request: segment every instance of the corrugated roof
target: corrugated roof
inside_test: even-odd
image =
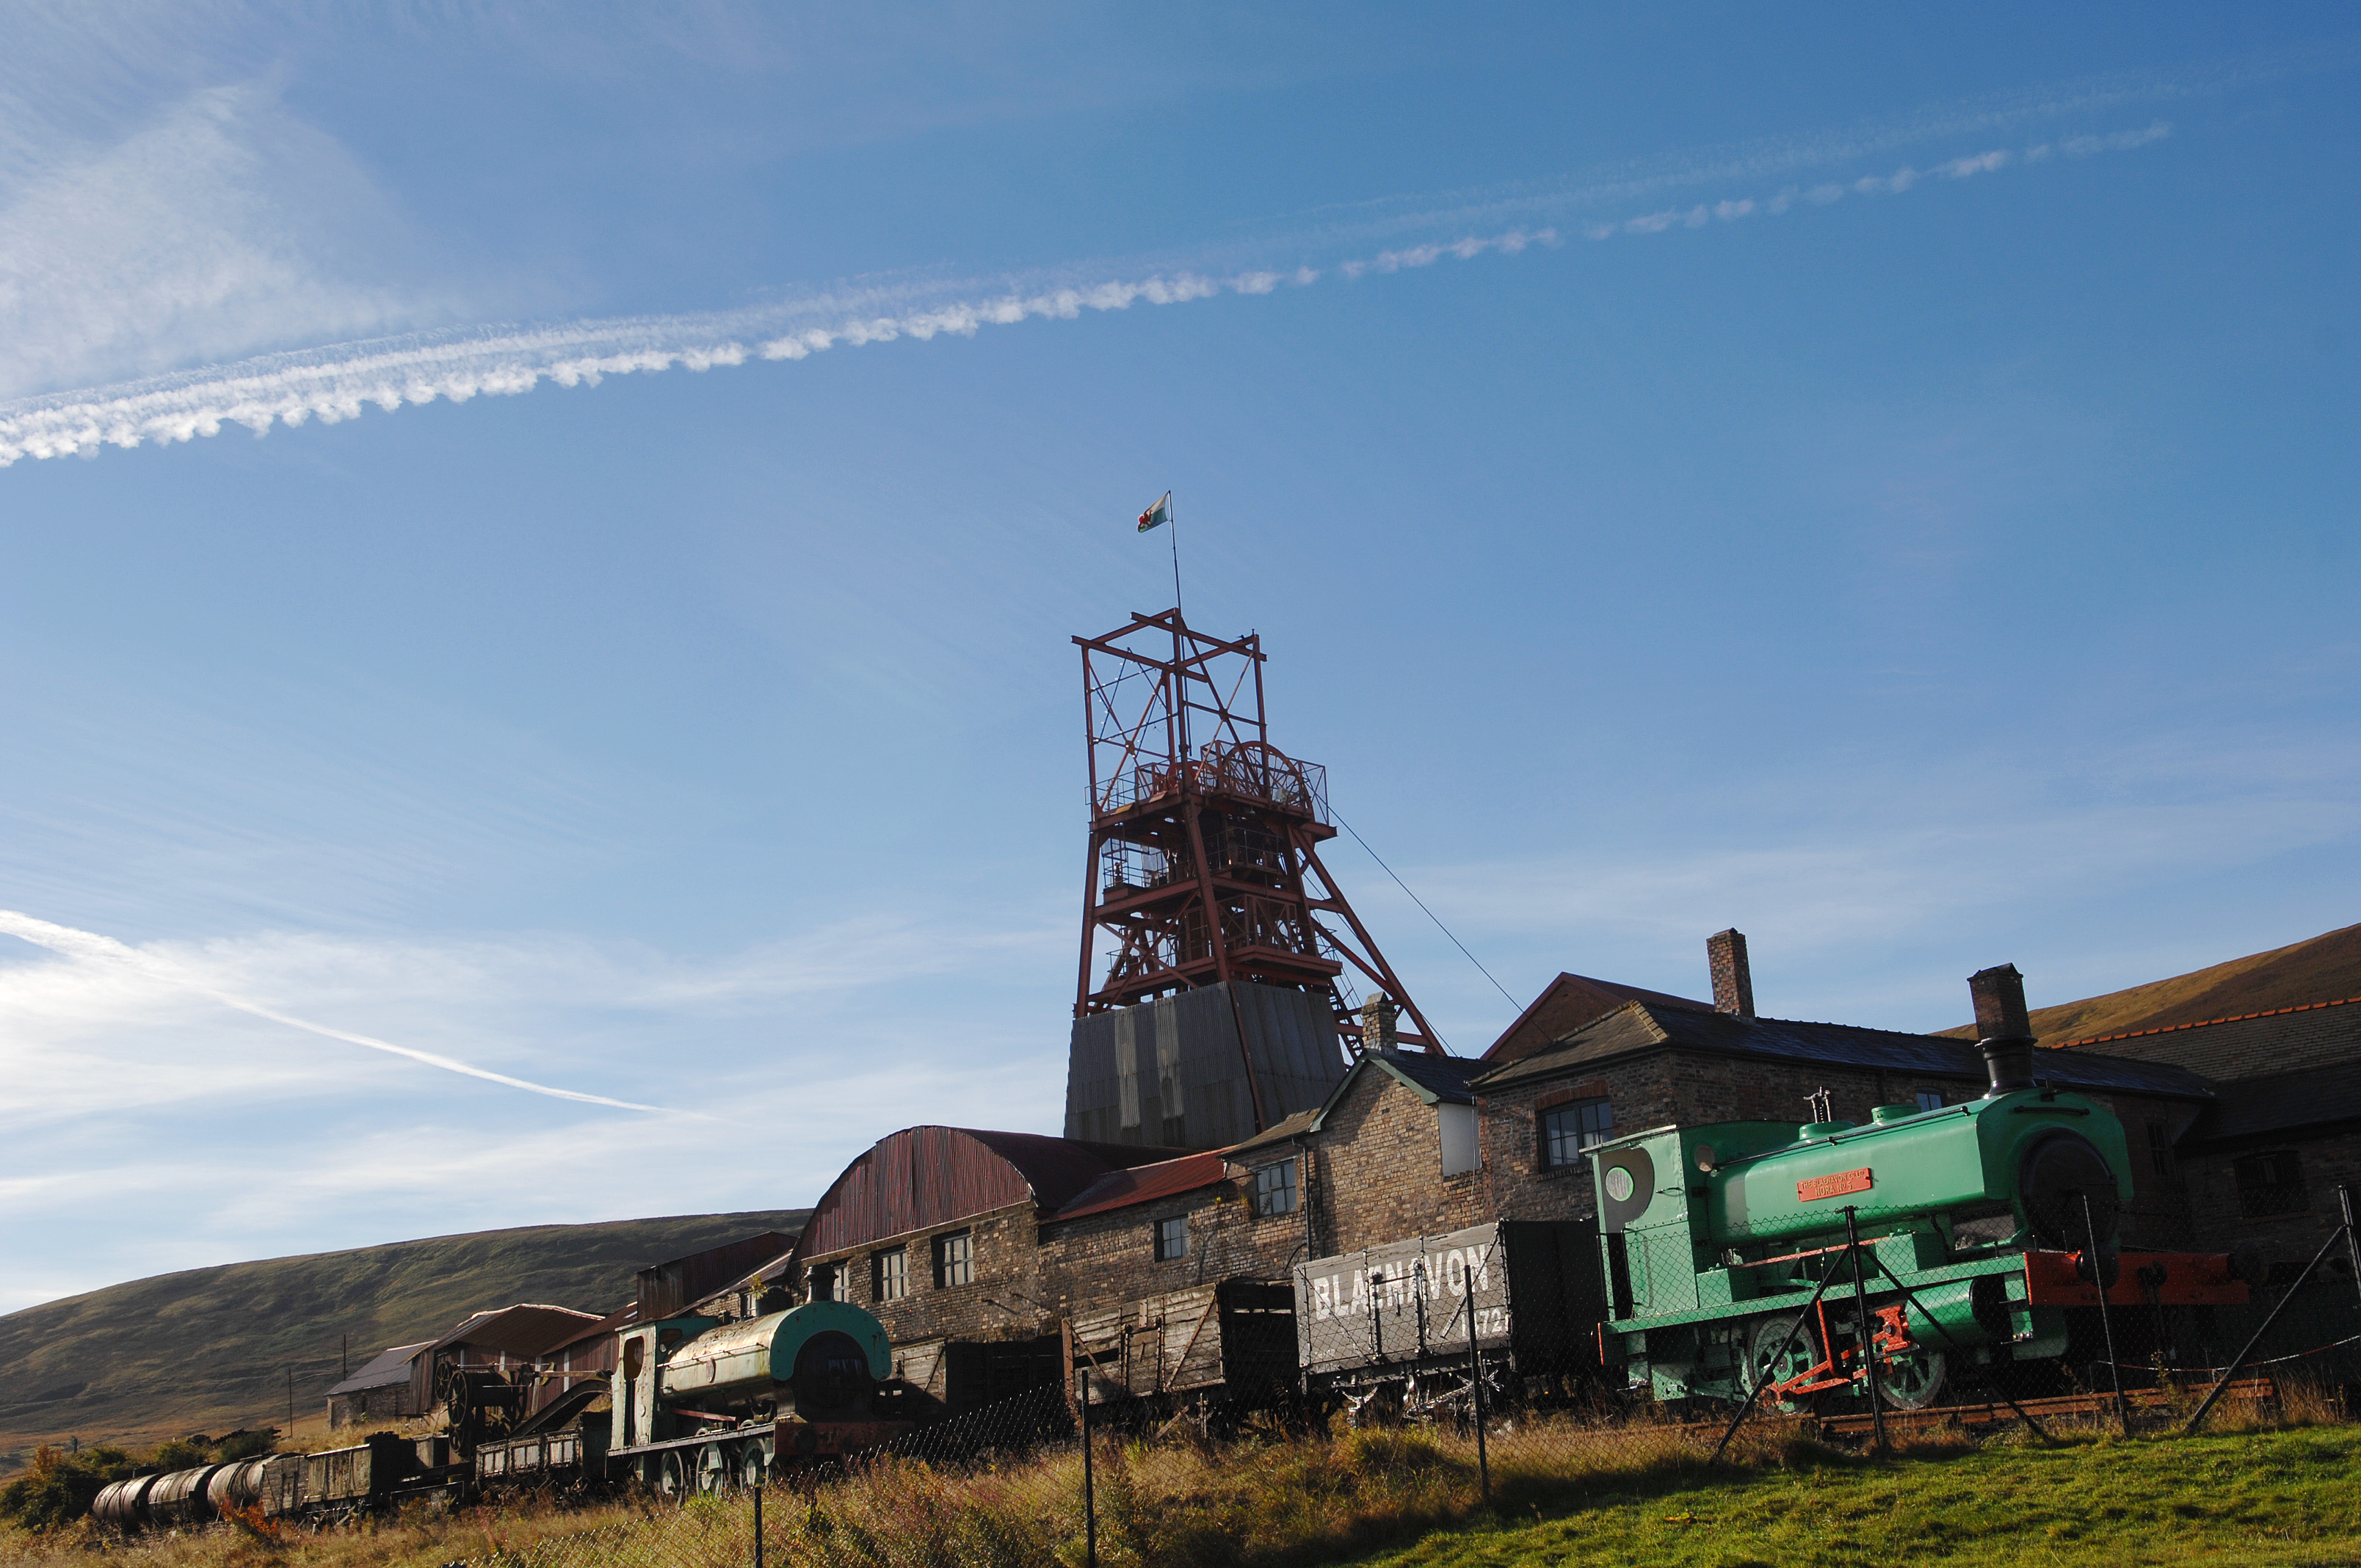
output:
[[[1049,1218],[1065,1220],[1128,1207],[1175,1195],[1199,1190],[1224,1180],[1228,1161],[1221,1152],[1206,1152],[1128,1169],[1111,1172],[1094,1182]]]
[[[1955,1039],[1827,1023],[1762,1019],[1632,1003],[1568,1036],[1550,1049],[1490,1070],[1477,1087],[1508,1086],[1629,1054],[1668,1047],[1981,1080],[1986,1071],[1976,1046]],[[2213,1091],[2202,1077],[2180,1066],[2061,1051],[2038,1058],[2039,1075],[2063,1086],[2156,1093],[2192,1099],[2211,1099]]]
[[[2298,1132],[2361,1120],[2361,1062],[2227,1082],[2217,1091],[2217,1104],[2208,1108],[2181,1140],[2183,1147]]]
[[[330,1396],[360,1392],[409,1382],[413,1358],[436,1342],[428,1341],[392,1347],[383,1351],[349,1376],[328,1390]]]

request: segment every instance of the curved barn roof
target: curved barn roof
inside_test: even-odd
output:
[[[917,1126],[890,1134],[851,1163],[819,1200],[797,1243],[796,1255],[818,1255],[1022,1203],[1046,1212],[1058,1209],[1110,1171],[1170,1159],[1187,1151],[1148,1146],[1092,1143],[1038,1135],[939,1126]]]

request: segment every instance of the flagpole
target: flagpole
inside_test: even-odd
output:
[[[1183,609],[1178,554],[1177,508],[1173,506],[1168,490],[1167,503],[1167,526],[1171,530],[1171,547],[1175,590],[1176,614]]]

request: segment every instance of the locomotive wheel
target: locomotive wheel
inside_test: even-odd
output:
[[[1886,1405],[1907,1411],[1924,1409],[1932,1403],[1943,1390],[1947,1365],[1943,1353],[1921,1347],[1880,1360],[1878,1370],[1879,1391]]]
[[[688,1458],[683,1451],[672,1450],[662,1453],[658,1467],[658,1491],[666,1497],[677,1500],[684,1498],[692,1487]]]
[[[1767,1387],[1809,1371],[1823,1360],[1816,1328],[1807,1322],[1796,1330],[1784,1354],[1779,1351],[1792,1320],[1773,1316],[1755,1324],[1747,1351],[1747,1387]],[[1791,1399],[1773,1396],[1770,1401],[1784,1413],[1795,1413],[1809,1407],[1811,1396]]]
[[[749,1488],[758,1488],[764,1485],[767,1478],[767,1468],[763,1453],[758,1443],[749,1442],[741,1453],[739,1473],[739,1484]]]

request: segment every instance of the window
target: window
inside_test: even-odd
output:
[[[973,1281],[972,1241],[972,1233],[961,1232],[939,1236],[934,1243],[934,1269],[935,1284],[938,1288],[967,1285]]]
[[[1577,1102],[1546,1111],[1541,1117],[1543,1166],[1551,1168],[1576,1166],[1583,1150],[1613,1135],[1612,1104],[1606,1099],[1596,1099]]]
[[[1482,1164],[1476,1107],[1471,1104],[1442,1104],[1437,1106],[1440,1139],[1441,1174],[1446,1177],[1479,1170]]]
[[[873,1300],[884,1302],[904,1299],[907,1293],[907,1259],[906,1248],[898,1247],[872,1255]]]
[[[1257,1218],[1282,1215],[1294,1212],[1298,1205],[1295,1161],[1291,1159],[1259,1168],[1253,1173],[1252,1209]]]
[[[1922,1113],[1943,1109],[1946,1102],[1943,1093],[1939,1090],[1920,1089],[1916,1091],[1916,1099],[1918,1109]]]
[[[833,1264],[814,1266],[807,1273],[807,1299],[813,1302],[838,1299],[839,1266]]]
[[[2161,1121],[2148,1121],[2146,1129],[2153,1173],[2158,1177],[2169,1178],[2174,1174],[2172,1145],[2168,1124]]]
[[[1175,1216],[1156,1222],[1154,1235],[1156,1260],[1166,1261],[1185,1258],[1188,1253],[1187,1216]]]
[[[2301,1212],[2310,1205],[2298,1157],[2292,1150],[2239,1157],[2233,1166],[2241,1211],[2246,1217],[2267,1217]]]

